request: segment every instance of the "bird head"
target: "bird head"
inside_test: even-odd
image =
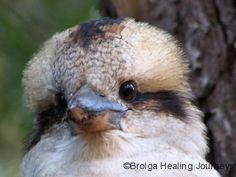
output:
[[[23,83],[29,105],[36,115],[36,131],[28,147],[33,148],[42,138],[44,134],[49,134],[56,129],[60,132],[60,127],[66,124],[74,136],[93,137],[91,141],[96,142],[95,138],[102,137],[111,142],[115,139],[126,139],[130,136],[143,139],[166,143],[180,148],[187,151],[186,146],[192,146],[191,150],[201,154],[205,154],[206,148],[204,133],[204,127],[201,121],[201,112],[192,104],[193,98],[188,82],[188,65],[182,51],[172,36],[161,30],[144,23],[136,22],[131,19],[121,18],[116,20],[108,19],[96,20],[79,25],[57,34],[47,41],[41,49],[29,63],[24,73]]]

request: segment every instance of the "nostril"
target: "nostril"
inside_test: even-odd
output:
[[[99,96],[105,98],[103,97],[107,97],[103,94],[99,94]]]
[[[132,107],[128,107],[127,111],[128,110],[133,110],[133,108]]]

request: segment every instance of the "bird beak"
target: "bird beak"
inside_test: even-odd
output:
[[[109,100],[105,97],[101,96],[97,94],[90,88],[86,86],[84,86],[72,97],[68,104],[68,107],[71,118],[77,125],[78,128],[87,132],[93,132],[104,131],[110,129],[120,129],[120,121],[122,116],[128,109],[124,106],[116,102]]]

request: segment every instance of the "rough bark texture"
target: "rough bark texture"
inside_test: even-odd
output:
[[[208,156],[208,160],[213,164],[233,164],[231,170],[219,169],[219,172],[225,177],[236,177],[236,1],[234,0],[144,0],[99,0],[98,4],[101,11],[105,16],[115,17],[122,16],[131,16],[140,21],[145,21],[158,27],[166,30],[174,35],[182,43],[186,54],[190,61],[191,73],[191,83],[200,107],[205,113],[205,122],[209,131],[209,143],[211,150]]]

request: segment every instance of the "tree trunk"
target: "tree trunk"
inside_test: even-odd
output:
[[[115,17],[122,16],[130,16],[139,21],[144,21],[163,29],[174,35],[182,44],[187,56],[190,61],[191,73],[191,84],[200,107],[205,113],[204,121],[208,128],[210,152],[207,157],[212,164],[232,164],[231,170],[223,169],[218,169],[222,176],[236,177],[236,1],[234,0],[99,0],[98,3],[100,10],[105,16]]]

